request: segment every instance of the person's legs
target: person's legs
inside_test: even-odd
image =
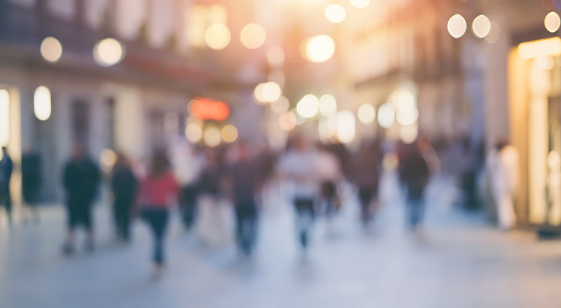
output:
[[[122,226],[121,234],[122,236],[125,241],[129,241],[130,239],[130,224],[131,218],[132,200],[127,200],[127,201],[124,205],[123,210],[121,214],[122,215],[121,228]]]
[[[297,222],[299,234],[300,243],[303,248],[307,248],[309,240],[309,235],[314,218],[314,204],[313,199],[296,199],[295,204],[297,212]]]
[[[10,191],[9,186],[4,186],[0,187],[0,202],[4,205],[7,217],[10,224],[12,223],[12,203]]]
[[[364,225],[368,224],[371,218],[371,203],[373,192],[371,189],[365,188],[360,188],[359,191],[359,196],[361,207],[361,218]]]
[[[237,209],[238,224],[237,226],[238,244],[241,250],[247,255],[251,254],[256,239],[257,225],[257,216],[256,209],[254,204],[248,203],[249,204],[238,205]]]
[[[194,224],[195,220],[196,210],[196,205],[197,193],[196,188],[193,184],[188,186],[185,186],[182,190],[181,204],[182,210],[182,217],[184,226],[188,230],[192,228]]]
[[[165,233],[167,228],[168,220],[168,213],[166,209],[150,209],[148,213],[149,221],[151,228],[154,240],[154,247],[153,260],[156,266],[162,267],[164,264],[164,245]]]
[[[95,246],[94,231],[92,211],[92,204],[88,202],[83,204],[83,208],[81,211],[81,223],[83,224],[86,231],[86,243],[85,247],[88,252],[92,252],[94,250]]]
[[[67,227],[66,238],[65,242],[63,246],[63,253],[68,255],[74,253],[74,244],[75,228],[79,220],[78,215],[76,209],[76,203],[69,201],[66,206],[67,218]]]

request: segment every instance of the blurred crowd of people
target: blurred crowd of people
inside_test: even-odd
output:
[[[66,196],[67,234],[63,249],[64,254],[72,254],[75,250],[75,230],[81,226],[86,232],[86,251],[93,251],[95,247],[92,209],[98,197],[101,184],[105,179],[111,192],[115,233],[119,240],[126,242],[131,240],[131,220],[139,216],[147,225],[153,237],[153,260],[156,272],[161,272],[165,263],[165,240],[172,207],[177,206],[185,230],[195,229],[202,243],[209,246],[224,244],[229,236],[223,212],[229,210],[234,213],[236,242],[241,255],[250,256],[257,242],[259,214],[267,199],[267,190],[277,182],[287,184],[287,199],[293,205],[297,230],[296,239],[304,251],[309,247],[314,223],[318,216],[335,217],[342,206],[341,185],[352,184],[358,200],[361,224],[366,227],[373,219],[379,207],[380,185],[384,172],[395,172],[406,196],[406,225],[414,231],[422,224],[425,208],[425,190],[433,175],[438,174],[453,178],[462,192],[459,203],[470,210],[481,205],[480,182],[487,178],[491,198],[496,206],[500,227],[507,229],[513,227],[516,222],[513,204],[513,193],[516,183],[517,154],[511,145],[501,144],[485,155],[484,145],[475,145],[461,138],[447,142],[432,142],[422,137],[410,144],[379,139],[362,142],[354,152],[341,143],[314,143],[298,134],[289,139],[285,149],[279,152],[272,151],[268,146],[256,145],[243,141],[214,148],[207,148],[187,143],[184,139],[173,142],[167,149],[156,149],[146,162],[134,163],[122,153],[117,153],[111,171],[105,174],[82,146],[75,146],[73,156],[63,168],[63,185]],[[22,182],[24,202],[30,206],[32,215],[38,220],[36,206],[41,183],[41,161],[38,154],[24,154],[22,161]],[[11,218],[11,201],[9,187],[13,164],[4,147],[0,167],[0,201]]]

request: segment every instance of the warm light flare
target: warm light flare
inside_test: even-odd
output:
[[[325,15],[328,20],[333,23],[339,23],[343,22],[346,18],[347,14],[345,8],[339,5],[335,4],[331,4],[326,7],[325,11]]]
[[[304,42],[303,57],[309,61],[313,62],[318,63],[324,62],[330,59],[333,55],[335,51],[335,43],[333,39],[328,35],[319,35],[311,38]]]
[[[216,50],[221,50],[227,47],[231,40],[231,36],[230,31],[226,25],[222,24],[213,24],[206,29],[205,36],[205,41],[210,48]]]
[[[63,53],[63,49],[62,45],[59,40],[53,37],[46,37],[42,42],[40,47],[40,51],[42,56],[46,61],[54,63],[59,61]]]
[[[51,103],[51,94],[50,89],[44,86],[39,86],[34,93],[34,113],[37,119],[41,121],[45,121],[49,119],[51,115],[52,110]]]
[[[94,47],[93,52],[93,56],[96,63],[101,66],[107,67],[115,65],[121,62],[125,55],[125,51],[124,47],[120,42],[115,39],[111,38],[107,38],[98,42]]]
[[[465,33],[467,29],[467,25],[466,21],[462,15],[458,14],[456,14],[449,19],[447,27],[449,34],[453,37],[457,39],[463,36]]]
[[[561,55],[561,38],[557,37],[523,43],[518,46],[518,53],[521,58],[525,60],[543,57]]]
[[[262,46],[266,39],[266,32],[264,28],[260,24],[252,23],[247,25],[242,29],[240,38],[242,43],[246,48],[251,49],[256,49]]]

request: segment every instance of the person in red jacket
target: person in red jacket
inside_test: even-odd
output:
[[[154,240],[153,260],[155,267],[155,274],[158,275],[162,272],[164,265],[164,241],[169,219],[169,210],[171,198],[177,198],[179,190],[179,186],[169,167],[169,161],[164,151],[156,151],[151,160],[147,177],[142,181],[139,199],[142,210],[142,216],[149,226],[151,230]]]

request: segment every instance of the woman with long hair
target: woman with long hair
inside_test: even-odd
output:
[[[153,258],[154,266],[154,274],[160,275],[164,267],[164,241],[169,219],[170,200],[177,197],[179,190],[179,186],[169,167],[169,161],[164,151],[155,151],[151,160],[148,174],[142,183],[140,193],[140,203],[142,207],[142,216],[148,224],[151,230],[154,240]]]

